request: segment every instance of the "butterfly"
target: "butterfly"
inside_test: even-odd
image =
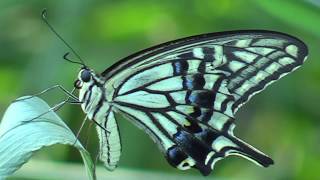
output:
[[[101,73],[97,73],[85,65],[81,68],[74,85],[79,91],[79,99],[82,109],[88,118],[98,123],[97,130],[100,141],[100,159],[108,169],[115,170],[121,154],[121,140],[115,114],[119,113],[143,130],[156,142],[169,164],[181,170],[196,168],[204,175],[209,175],[217,161],[231,155],[242,156],[265,168],[274,163],[272,159],[257,149],[235,136],[233,132],[235,125],[235,114],[249,99],[280,78],[300,67],[307,58],[308,50],[306,45],[300,40],[289,35],[277,32],[260,30],[247,30],[213,33],[193,36],[161,44],[136,53],[119,61]]]

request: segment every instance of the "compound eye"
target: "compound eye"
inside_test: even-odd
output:
[[[89,82],[91,79],[91,72],[90,71],[85,69],[85,71],[84,69],[81,73],[81,77],[80,75],[82,81],[85,82]]]
[[[76,80],[74,83],[74,87],[77,89],[81,89],[82,87],[82,82],[80,80]]]

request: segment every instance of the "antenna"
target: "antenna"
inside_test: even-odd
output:
[[[70,52],[68,52],[63,55],[63,59],[70,62],[75,64],[79,64],[85,66],[83,63],[71,60],[68,56],[69,56]]]
[[[63,56],[65,60],[66,60],[73,63],[80,64],[84,66],[86,66],[84,62],[80,56],[62,37],[53,27],[48,21],[47,18],[47,10],[45,9],[44,8],[41,14],[42,19],[53,33],[62,41],[65,46],[69,48],[74,55],[81,61],[79,62],[72,61],[66,57],[70,54],[68,53],[67,53]]]

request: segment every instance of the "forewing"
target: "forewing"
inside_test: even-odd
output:
[[[120,94],[166,77],[168,75],[173,76],[174,73],[183,73],[187,68],[190,75],[198,72],[215,73],[219,72],[225,74],[229,90],[235,98],[235,102],[233,106],[233,111],[236,111],[240,106],[246,102],[254,95],[276,80],[298,68],[303,63],[307,56],[308,50],[305,44],[297,38],[281,33],[269,31],[239,31],[219,33],[206,34],[182,39],[162,44],[142,51],[125,58],[104,71],[102,74],[113,87],[119,90],[116,94]],[[161,66],[161,72],[149,71],[143,72],[153,66]],[[193,67],[188,67],[190,64],[186,60],[200,60],[191,63]],[[175,62],[174,68],[170,68],[170,62]],[[129,78],[134,75],[137,74],[134,78]],[[172,71],[177,70],[177,72]]]
[[[170,164],[183,170],[192,167],[199,169],[205,175],[209,174],[217,160],[232,154],[243,156],[263,166],[267,166],[273,163],[271,159],[256,149],[233,136],[234,120],[234,112],[252,96],[276,80],[300,66],[306,58],[307,48],[302,42],[290,36],[278,33],[258,31],[250,31],[248,32],[230,32],[226,34],[219,34],[203,35],[167,43],[141,52],[122,61],[103,73],[108,80],[106,86],[111,86],[116,89],[113,95],[113,102],[116,109],[150,134],[165,154]]]
[[[301,66],[307,57],[307,47],[300,41],[291,37],[277,37],[278,36],[271,37],[256,38],[247,40],[237,40],[224,44],[225,48],[224,54],[229,63],[217,69],[219,69],[228,72],[228,88],[235,98],[235,102],[232,109],[235,113],[238,108],[249,100],[253,96],[263,90],[267,86]]]

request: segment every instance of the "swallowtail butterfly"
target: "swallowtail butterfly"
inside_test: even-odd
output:
[[[83,111],[87,114],[88,118],[97,122],[101,127],[97,127],[101,148],[100,158],[108,169],[112,170],[116,168],[121,154],[121,143],[115,113],[121,114],[145,131],[156,142],[170,164],[181,170],[196,168],[204,175],[209,175],[217,161],[231,155],[236,155],[244,157],[263,167],[273,164],[273,160],[263,153],[235,136],[233,132],[235,125],[235,112],[254,95],[260,92],[268,85],[301,66],[307,57],[308,51],[306,45],[298,39],[289,35],[277,32],[257,30],[247,30],[206,34],[194,36],[173,41],[158,45],[139,52],[127,57],[100,73],[95,72],[86,66],[82,67],[74,86],[79,90],[79,98]]]

